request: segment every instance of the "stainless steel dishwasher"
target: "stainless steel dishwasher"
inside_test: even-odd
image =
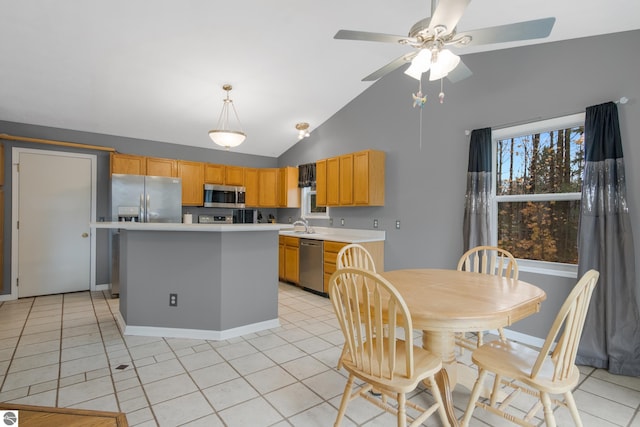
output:
[[[323,240],[318,240],[300,238],[300,244],[299,263],[300,269],[299,273],[300,285],[305,288],[312,290],[316,292],[324,293],[324,281]]]

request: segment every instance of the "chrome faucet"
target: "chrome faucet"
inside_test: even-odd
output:
[[[294,228],[297,224],[298,225],[304,226],[304,230],[306,234],[310,234],[313,233],[313,229],[310,227],[308,222],[306,219],[300,218],[300,219],[295,221],[292,225]]]

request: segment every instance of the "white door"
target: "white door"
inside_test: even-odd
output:
[[[17,297],[23,297],[85,290],[89,290],[92,284],[92,239],[89,224],[94,216],[95,156],[40,150],[14,149],[13,158],[14,169],[13,198],[14,237],[12,241],[18,246],[13,248],[12,284],[17,287]]]

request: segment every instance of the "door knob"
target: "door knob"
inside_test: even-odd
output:
[[[88,233],[84,232],[83,234],[82,232],[82,237],[85,238],[86,238],[90,235]]]

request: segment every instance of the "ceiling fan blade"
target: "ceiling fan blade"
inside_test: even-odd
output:
[[[400,41],[409,39],[411,39],[405,36],[394,35],[379,33],[359,31],[345,30],[340,30],[334,35],[334,39],[344,39],[349,40],[370,41],[380,42],[395,43],[399,43]]]
[[[404,55],[396,59],[384,66],[362,79],[362,81],[374,81],[393,71],[403,65],[411,61],[418,53],[418,50]]]
[[[497,43],[543,38],[549,36],[555,22],[555,17],[546,18],[486,28],[458,33],[455,38],[458,39],[465,36],[472,36],[471,41],[463,46],[472,46]]]
[[[448,80],[454,83],[458,82],[471,76],[472,74],[471,70],[464,64],[461,59],[456,68],[449,72],[447,76]]]
[[[447,30],[441,34],[446,35],[451,33],[455,28],[471,0],[440,0],[437,5],[431,17],[429,27],[430,30],[437,26],[445,26]]]

